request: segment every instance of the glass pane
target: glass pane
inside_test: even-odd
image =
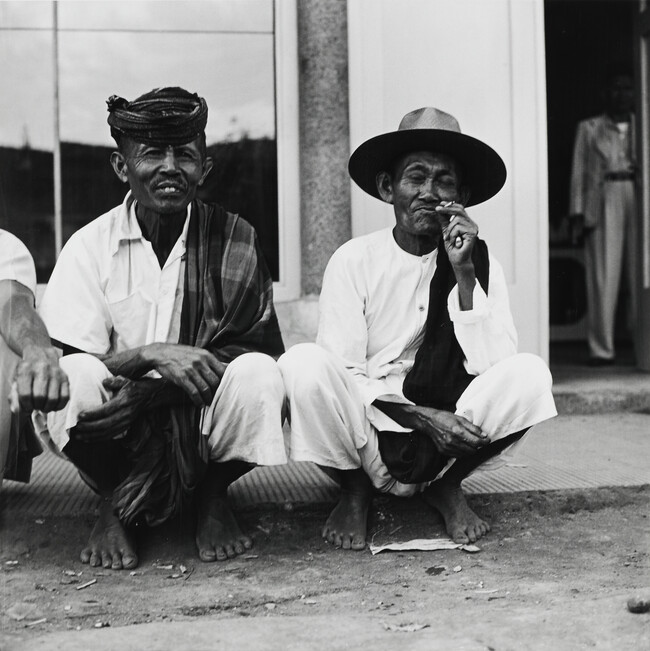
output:
[[[28,246],[35,260],[39,282],[46,282],[54,263],[53,151],[53,104],[52,31],[21,31],[1,30],[0,35],[0,58],[3,70],[0,76],[0,195],[0,227],[14,233]]]
[[[0,2],[0,29],[15,28],[24,29],[28,28],[47,29],[52,29],[53,23],[53,2],[49,1],[41,1],[27,2],[23,1],[4,1]]]
[[[274,45],[272,34],[85,32],[60,33],[60,78],[64,237],[121,201],[126,190],[114,175],[108,161],[114,147],[107,124],[106,99],[114,93],[130,100],[155,87],[177,85],[204,96],[210,107],[206,132],[209,150],[216,164],[202,191],[203,198],[216,201],[232,212],[237,212],[255,226],[275,279],[278,271],[277,170],[275,150]]]
[[[273,33],[273,0],[244,0],[180,1],[159,0],[155,2],[125,2],[120,0],[112,2],[75,2],[65,1],[59,2],[59,25],[61,30],[72,29],[96,30],[179,31],[240,32]]]

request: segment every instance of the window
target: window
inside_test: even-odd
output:
[[[203,2],[0,2],[0,54],[4,70],[0,82],[0,226],[15,233],[28,245],[36,260],[39,282],[46,282],[54,263],[59,242],[65,242],[72,232],[122,201],[127,188],[115,177],[108,160],[114,146],[107,124],[106,98],[115,93],[130,100],[155,87],[177,85],[206,97],[209,108],[206,144],[216,164],[201,193],[254,224],[274,279],[286,285],[288,269],[280,259],[283,248],[287,248],[286,218],[278,219],[278,160],[283,171],[295,167],[277,147],[277,131],[287,128],[280,111],[276,111],[276,95],[287,94],[278,86],[276,20],[283,15],[273,0],[215,0]],[[279,0],[285,12],[294,4]],[[60,155],[60,176],[54,172]]]

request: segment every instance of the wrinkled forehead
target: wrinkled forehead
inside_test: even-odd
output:
[[[171,142],[165,139],[155,142],[143,142],[135,138],[127,136],[122,136],[120,143],[120,150],[127,155],[136,155],[148,148],[153,148],[166,150],[170,148],[174,150],[192,149],[203,155],[205,154],[205,137],[203,134],[195,138],[184,143]]]
[[[444,169],[459,175],[461,170],[460,165],[456,158],[449,154],[441,152],[424,151],[418,151],[405,153],[394,160],[392,166],[392,174],[402,174],[405,170],[415,168],[420,168],[427,171],[439,171]]]

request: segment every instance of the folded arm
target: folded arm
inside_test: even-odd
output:
[[[207,350],[180,344],[154,343],[112,355],[96,355],[114,376],[104,382],[104,387],[113,393],[112,398],[101,406],[79,415],[79,422],[75,429],[75,435],[82,440],[101,440],[122,434],[141,413],[161,407],[181,404],[188,397],[197,408],[211,404],[227,366]],[[150,371],[157,371],[161,378],[142,377]],[[65,352],[77,352],[65,346]]]
[[[463,417],[452,413],[428,407],[375,400],[373,405],[402,426],[425,434],[430,437],[436,447],[443,456],[458,458],[473,453],[490,442],[489,437],[478,427]]]

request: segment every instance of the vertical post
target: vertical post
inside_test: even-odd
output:
[[[55,246],[55,257],[58,257],[62,247],[62,189],[61,166],[60,121],[59,80],[59,67],[58,26],[58,10],[57,1],[53,0],[53,60],[54,72],[53,76],[54,82],[53,96],[54,102],[54,148],[53,152],[54,190],[54,224]]]
[[[345,167],[350,153],[348,78],[347,0],[299,0],[298,5],[298,22],[300,70],[299,77],[301,210],[302,290],[305,295],[319,293],[325,267],[332,253],[351,237],[350,181]]]

